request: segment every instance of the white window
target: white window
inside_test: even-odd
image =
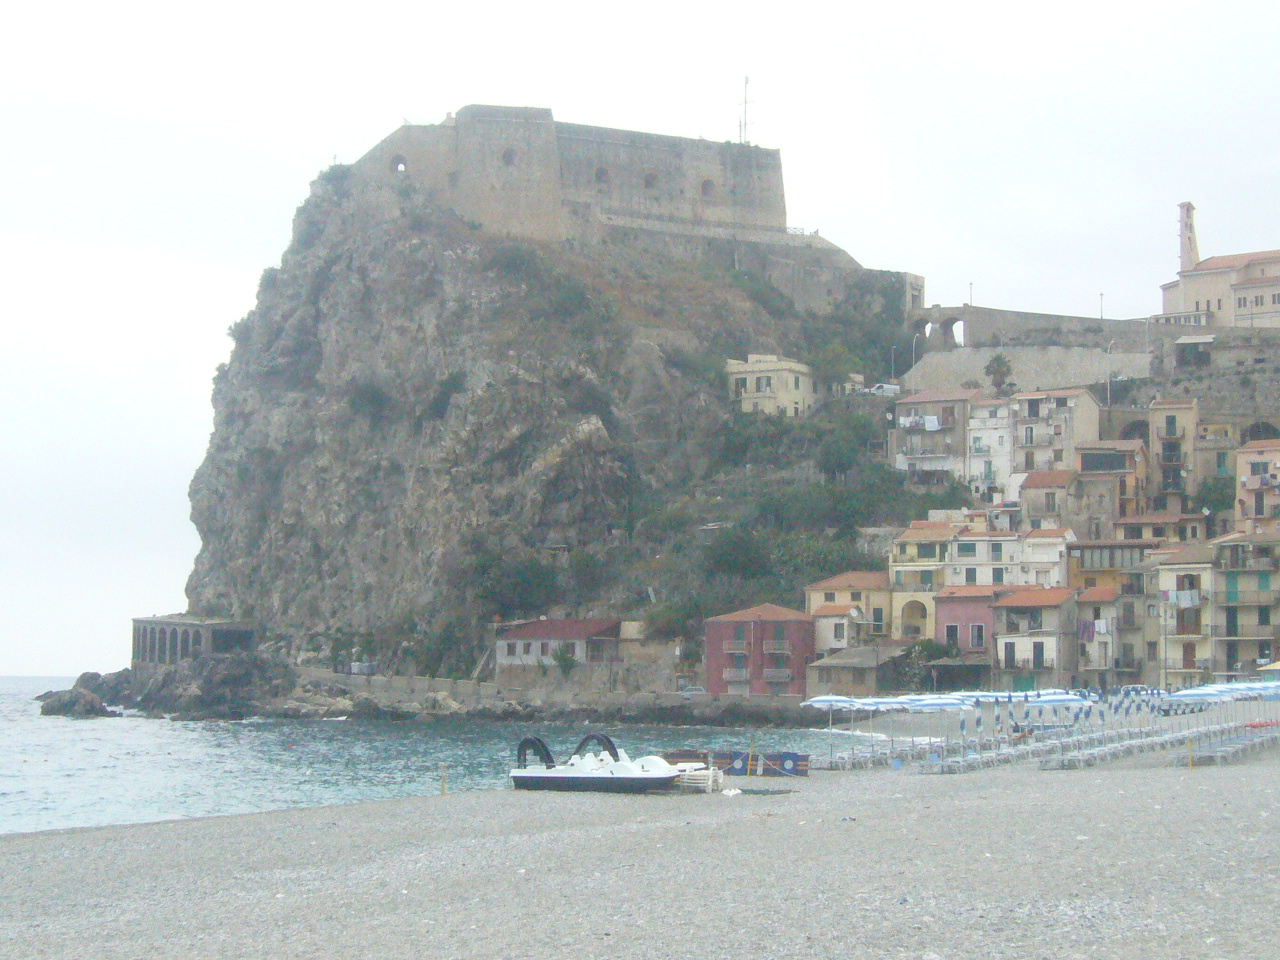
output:
[[[971,636],[970,641],[971,648],[981,648],[985,646],[985,626],[982,624],[970,624],[970,631]]]
[[[837,621],[833,625],[833,638],[837,640],[841,640],[845,639],[845,628],[846,626],[844,622]]]

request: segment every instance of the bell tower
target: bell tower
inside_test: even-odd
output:
[[[1190,202],[1179,203],[1180,217],[1180,272],[1191,271],[1200,260],[1194,222],[1194,205]]]

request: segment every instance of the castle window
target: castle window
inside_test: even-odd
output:
[[[407,169],[407,160],[401,155],[397,155],[392,159],[390,167],[392,172],[397,173],[405,173]]]
[[[701,187],[701,195],[705,198],[709,198],[713,196],[715,191],[715,186],[712,180],[708,179],[702,182]]]
[[[596,183],[603,185],[609,183],[609,173],[607,169],[603,167],[596,168],[595,177]]]
[[[502,158],[503,165],[507,167],[513,167],[515,163],[515,152],[513,148],[508,148],[503,151]]]
[[[656,189],[657,185],[657,175],[653,173],[645,174],[644,181],[644,187],[649,190]]]

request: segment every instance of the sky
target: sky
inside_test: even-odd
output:
[[[352,162],[403,122],[433,123],[468,103],[547,106],[560,120],[720,140],[738,138],[744,79],[748,76],[747,139],[782,151],[789,222],[834,240],[865,266],[923,274],[928,304],[974,304],[1042,312],[1138,318],[1159,311],[1159,286],[1177,271],[1177,203],[1194,201],[1202,256],[1280,247],[1280,124],[1275,123],[1280,4],[922,4],[918,3],[553,5],[329,3],[72,3],[7,11],[5,56],[0,59],[0,568],[0,675],[65,675],[127,666],[131,617],[185,610],[184,584],[200,542],[189,521],[188,484],[209,440],[211,376],[231,351],[226,329],[251,308],[260,271],[278,262],[311,179],[332,161]]]

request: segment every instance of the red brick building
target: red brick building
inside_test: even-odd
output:
[[[705,622],[704,660],[706,667],[706,688],[712,695],[805,695],[807,664],[816,659],[813,618],[806,613],[772,604],[761,605],[712,618]]]

